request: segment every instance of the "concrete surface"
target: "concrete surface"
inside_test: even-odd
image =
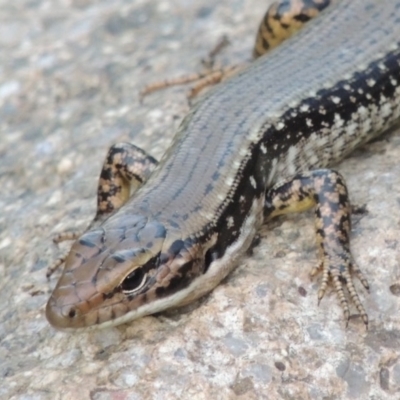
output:
[[[400,247],[400,131],[395,131],[358,151],[338,167],[346,178],[354,201],[368,206],[369,214],[355,217],[352,235],[353,254],[370,281],[370,295],[357,286],[371,321],[368,333],[359,318],[352,318],[346,330],[337,298],[330,290],[317,307],[318,278],[311,282],[308,275],[316,260],[312,213],[279,219],[263,229],[260,244],[212,294],[184,309],[151,316],[120,327],[92,333],[67,334],[55,331],[45,320],[44,306],[58,276],[46,281],[45,270],[58,254],[50,237],[63,229],[84,228],[93,217],[97,176],[108,146],[117,141],[130,140],[160,158],[188,107],[185,95],[187,89],[174,88],[150,96],[140,105],[137,91],[146,83],[198,69],[200,60],[225,33],[233,44],[221,55],[221,62],[239,62],[248,58],[258,22],[267,5],[255,0],[131,1],[117,0],[0,0],[0,385],[0,399],[258,399],[400,399]]]

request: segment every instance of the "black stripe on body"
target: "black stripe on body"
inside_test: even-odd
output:
[[[318,164],[311,162],[307,165],[307,159],[302,158],[303,164],[296,167],[302,170],[330,165],[343,157],[357,145],[371,139],[393,122],[394,116],[398,116],[400,105],[398,99],[400,93],[396,93],[400,80],[400,51],[398,49],[386,55],[385,59],[371,63],[364,72],[357,72],[348,80],[344,79],[340,81],[332,88],[325,88],[318,91],[315,96],[304,99],[299,105],[286,111],[276,125],[266,130],[263,140],[268,149],[269,156],[278,160],[285,156],[291,147],[298,146],[299,142],[307,142],[313,134],[329,136],[329,143],[320,145],[316,142],[313,146],[313,150],[318,154]],[[357,124],[356,131],[351,134],[347,128],[352,123]],[[363,123],[369,118],[371,122],[367,131],[363,131]],[[344,122],[342,128],[337,129],[336,137],[332,127],[340,125],[340,121]],[[391,113],[384,114],[383,107],[390,107]],[[373,110],[376,105],[379,115],[373,116]],[[337,148],[337,143],[342,143],[341,149]],[[336,144],[336,150],[331,149]]]

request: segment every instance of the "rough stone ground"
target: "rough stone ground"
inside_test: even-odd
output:
[[[175,88],[150,96],[140,105],[137,91],[147,82],[196,70],[200,60],[225,33],[233,43],[222,56],[222,62],[238,62],[248,57],[257,24],[266,5],[256,0],[131,1],[117,0],[0,0],[0,374],[0,399],[7,399],[257,399],[400,399],[400,250],[399,245],[400,215],[400,134],[398,130],[361,149],[338,167],[346,177],[354,202],[368,204],[369,214],[355,219],[352,238],[354,256],[369,278],[372,293],[359,292],[372,320],[367,333],[359,318],[353,318],[346,330],[337,298],[330,290],[318,308],[317,303],[318,280],[311,282],[308,275],[316,260],[312,213],[280,219],[263,229],[261,243],[231,276],[207,297],[187,308],[144,318],[127,325],[98,332],[69,334],[58,332],[49,326],[44,315],[45,302],[56,282],[56,276],[47,282],[44,271],[57,254],[51,243],[52,235],[64,229],[85,227],[94,214],[96,181],[107,147],[116,141],[130,140],[159,157],[166,148],[180,120],[188,109],[184,89]]]

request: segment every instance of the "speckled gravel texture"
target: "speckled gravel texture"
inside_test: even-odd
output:
[[[369,214],[354,217],[352,240],[353,255],[368,277],[371,287],[370,295],[357,286],[371,320],[368,332],[358,317],[352,318],[347,329],[336,296],[329,290],[318,308],[317,304],[318,278],[311,281],[308,274],[317,261],[312,212],[280,219],[263,228],[260,244],[222,284],[205,298],[184,309],[147,317],[124,326],[91,333],[68,334],[55,331],[45,320],[44,307],[58,274],[46,281],[45,270],[60,252],[52,243],[52,235],[65,229],[84,228],[94,216],[97,178],[108,147],[118,141],[132,141],[159,158],[167,147],[176,128],[189,108],[185,88],[173,88],[150,96],[140,105],[138,93],[145,83],[198,70],[201,59],[225,33],[232,43],[220,57],[221,63],[237,63],[249,58],[255,31],[267,3],[254,0],[132,1],[114,0],[0,0],[0,399],[320,399],[400,399],[400,162],[400,133],[397,129],[359,150],[337,168],[345,175],[354,202],[368,205]]]

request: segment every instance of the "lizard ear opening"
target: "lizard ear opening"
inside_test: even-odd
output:
[[[218,255],[214,248],[209,248],[205,254],[205,260],[204,269],[203,273],[206,273],[208,270],[211,263],[217,259],[218,259]]]

